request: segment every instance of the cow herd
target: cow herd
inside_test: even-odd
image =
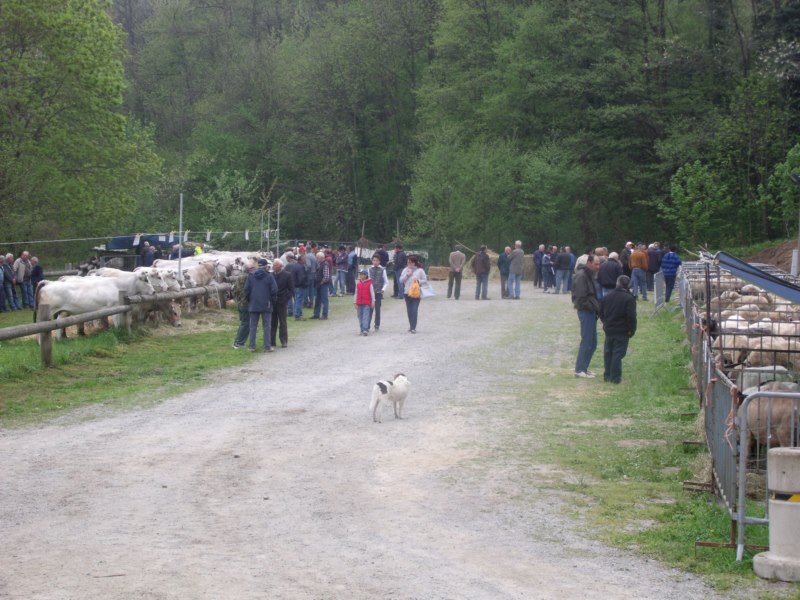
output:
[[[242,271],[248,259],[255,259],[268,255],[261,253],[233,252],[212,252],[181,259],[179,276],[179,261],[155,260],[153,267],[138,267],[132,272],[106,267],[91,270],[84,276],[64,276],[55,281],[41,281],[36,290],[36,310],[34,314],[34,321],[43,319],[47,310],[50,319],[86,313],[121,305],[121,294],[125,296],[146,296],[166,292],[174,292],[189,288],[204,287],[216,282],[224,282],[237,275]],[[135,321],[143,322],[150,318],[165,319],[174,326],[181,326],[181,306],[175,299],[163,300],[154,298],[152,302],[145,301],[135,304],[133,315]],[[120,316],[112,316],[114,326],[120,326]]]

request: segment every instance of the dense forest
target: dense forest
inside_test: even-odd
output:
[[[797,230],[800,189],[789,176],[800,171],[800,0],[203,0],[0,0],[0,240],[26,240],[178,230],[178,194],[185,196],[185,229],[215,232],[257,230],[264,211],[281,203],[282,236],[340,240],[416,240],[439,246],[459,241],[499,248],[519,237],[529,249],[540,242],[618,245],[630,238],[717,246],[793,236]]]

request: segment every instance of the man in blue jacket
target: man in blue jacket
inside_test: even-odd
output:
[[[277,300],[277,284],[272,274],[267,271],[268,260],[261,258],[258,262],[258,269],[249,275],[245,287],[245,293],[248,303],[248,311],[250,315],[249,330],[249,349],[252,353],[256,351],[255,345],[259,320],[262,320],[263,334],[263,345],[265,353],[274,351],[270,345],[271,331],[271,322],[272,312]]]

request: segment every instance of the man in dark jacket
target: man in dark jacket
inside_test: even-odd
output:
[[[255,265],[253,261],[248,259],[245,265],[245,269],[239,274],[233,284],[232,293],[234,301],[236,302],[239,314],[239,327],[232,346],[235,349],[243,348],[249,336],[249,317],[248,300],[245,291],[249,275],[254,271]]]
[[[264,351],[269,352],[274,351],[270,345],[271,325],[271,319],[273,308],[277,300],[277,285],[272,274],[267,271],[267,260],[261,257],[258,261],[258,268],[248,276],[244,292],[248,302],[248,311],[250,316],[249,327],[249,349],[252,353],[256,351],[255,343],[258,329],[258,321],[262,320],[263,334],[263,343]]]
[[[615,289],[605,295],[600,304],[600,316],[605,334],[604,353],[604,381],[619,384],[621,380],[622,366],[622,360],[626,354],[629,340],[635,333],[637,325],[636,306],[636,301],[629,291],[630,278],[622,274],[618,279]]]
[[[288,257],[289,263],[285,269],[292,275],[295,292],[295,296],[293,310],[293,314],[296,321],[304,320],[302,312],[307,294],[307,289],[309,284],[306,266],[307,257],[305,253],[301,253],[297,261],[292,257]]]
[[[569,252],[562,246],[559,253],[554,257],[553,266],[556,272],[556,279],[555,294],[563,293],[567,293],[569,287],[567,282],[571,274],[570,264],[571,266],[571,257]]]
[[[281,348],[288,348],[288,342],[287,313],[289,300],[293,299],[295,293],[293,276],[291,272],[284,269],[282,261],[279,258],[273,261],[273,273],[276,281],[277,289],[277,300],[275,303],[271,323],[271,347],[275,347],[278,337],[281,343]]]
[[[394,264],[394,273],[395,273],[393,289],[393,297],[399,299],[404,299],[404,291],[402,285],[399,280],[400,276],[407,265],[407,256],[401,244],[396,244],[395,249],[393,262]]]
[[[599,259],[590,253],[585,264],[579,264],[573,281],[572,301],[579,317],[581,339],[575,367],[575,377],[586,378],[595,378],[594,374],[589,371],[589,366],[597,345],[597,329],[596,324],[600,310],[600,306],[596,296],[594,281],[595,275],[599,267]]]
[[[619,260],[619,255],[614,251],[609,254],[608,260],[601,264],[599,268],[597,279],[599,286],[599,299],[602,299],[605,294],[615,289],[618,277],[623,274],[623,268]]]
[[[316,268],[314,284],[315,292],[314,310],[311,318],[326,320],[328,317],[329,304],[328,293],[328,287],[331,281],[331,268],[323,252],[318,252],[316,259]]]
[[[491,266],[490,258],[487,252],[487,247],[483,244],[473,259],[473,270],[476,276],[476,283],[475,300],[479,299],[488,300],[487,294],[488,292],[488,279]]]

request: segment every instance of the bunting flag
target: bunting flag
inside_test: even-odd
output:
[[[189,235],[189,230],[186,230],[184,234],[183,240],[184,242],[188,241]]]
[[[133,246],[138,246],[140,243],[140,234],[136,234],[133,241]]]
[[[230,233],[231,232],[225,231],[223,234],[222,239],[225,239]]]
[[[206,236],[206,242],[210,242],[211,238],[211,233],[213,233],[209,230],[208,229]]]
[[[170,231],[169,236],[169,243],[173,243],[174,239],[174,231]]]
[[[244,235],[245,233],[245,240],[248,241],[249,241],[249,230],[245,230]]]

